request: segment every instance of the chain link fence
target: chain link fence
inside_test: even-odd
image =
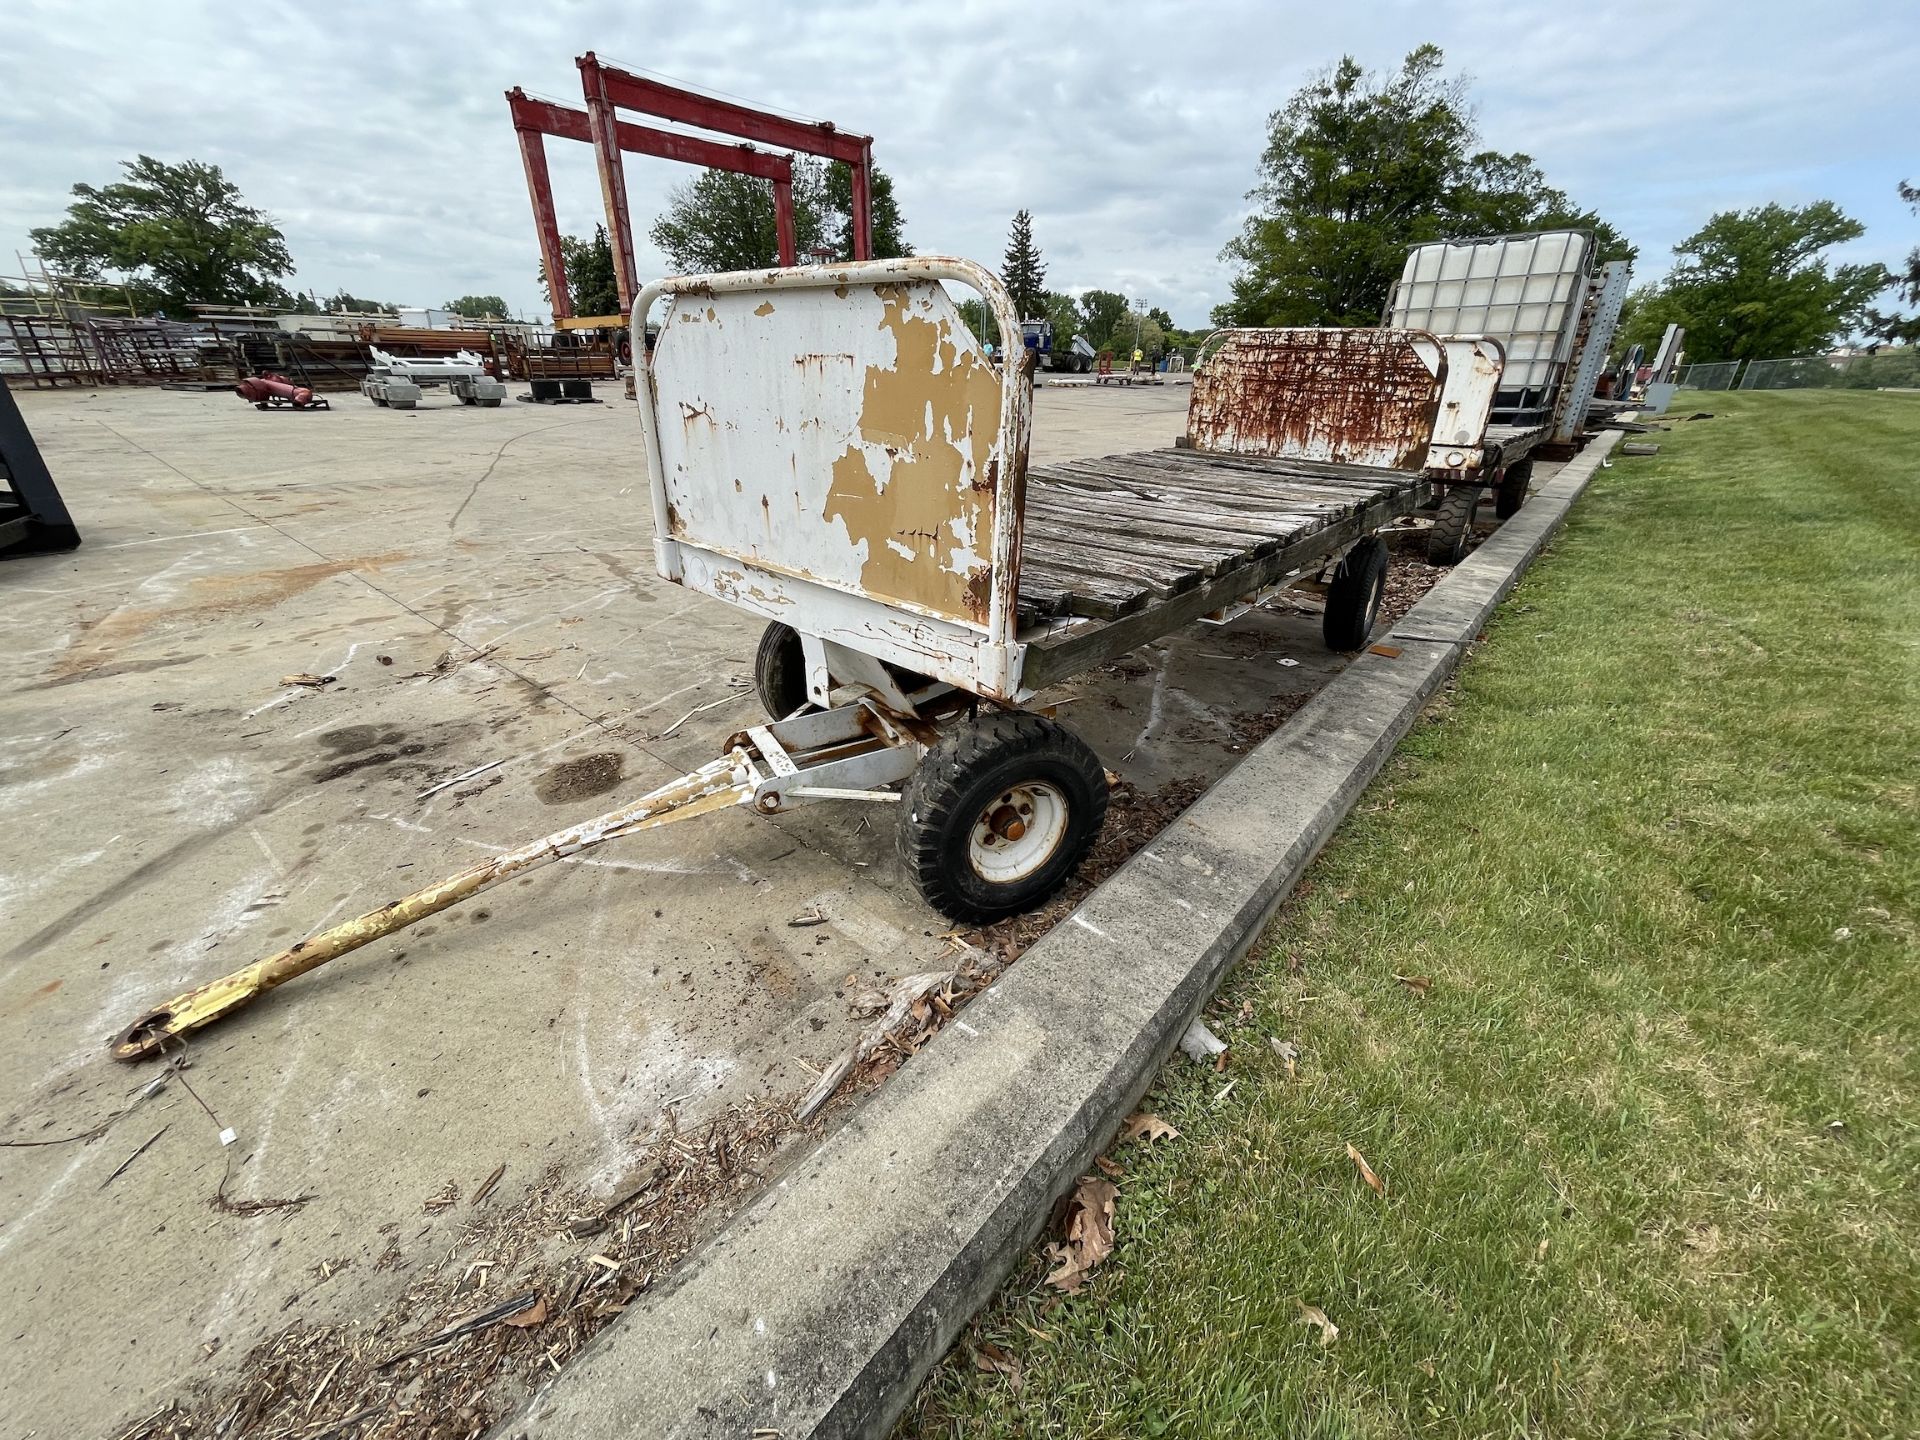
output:
[[[1675,376],[1678,387],[1714,391],[1723,391],[1733,388],[1740,361],[1695,364],[1682,367]]]
[[[1892,347],[1879,353],[1837,357],[1819,356],[1755,360],[1748,362],[1738,388],[1745,390],[1820,388],[1855,389],[1920,388],[1920,350],[1912,346]]]

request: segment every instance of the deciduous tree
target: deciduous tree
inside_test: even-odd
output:
[[[1892,281],[1889,272],[1879,263],[1831,266],[1823,251],[1863,235],[1863,227],[1826,200],[1799,207],[1774,204],[1714,214],[1702,228],[1674,247],[1679,261],[1666,280],[1635,306],[1622,343],[1655,343],[1669,322],[1686,326],[1685,350],[1690,360],[1702,362],[1804,355],[1824,348],[1862,323],[1869,301]]]
[[[1409,246],[1435,239],[1532,229],[1572,227],[1595,229],[1605,258],[1631,258],[1631,247],[1594,214],[1579,211],[1562,191],[1552,188],[1530,156],[1481,150],[1465,80],[1446,78],[1440,48],[1424,44],[1408,54],[1397,73],[1370,75],[1350,56],[1300,89],[1271,117],[1258,185],[1249,195],[1259,206],[1223,255],[1238,266],[1230,302],[1214,311],[1215,324],[1376,324]]]
[[[1082,321],[1081,331],[1096,351],[1111,348],[1117,351],[1121,348],[1113,344],[1113,337],[1122,327],[1130,325],[1130,307],[1127,297],[1116,292],[1096,289],[1082,294],[1079,302]]]
[[[778,236],[772,182],[719,170],[705,172],[671,192],[669,207],[651,226],[648,234],[675,270],[687,273],[766,268],[778,264]],[[793,199],[797,260],[807,264],[816,249],[825,249],[837,261],[853,258],[851,169],[842,163],[795,157]],[[869,172],[873,258],[891,258],[912,254],[890,177],[876,165]]]
[[[455,300],[447,301],[442,308],[465,318],[478,319],[507,317],[508,312],[505,300],[498,295],[467,295]]]
[[[1909,315],[1881,312],[1876,309],[1868,312],[1867,332],[1878,339],[1920,346],[1920,312]],[[1916,246],[1907,256],[1905,274],[1893,276],[1892,284],[1901,303],[1920,307],[1920,246]],[[1904,181],[1898,187],[1901,196],[1920,216],[1920,189]]]
[[[126,286],[139,309],[191,319],[193,303],[292,305],[293,298],[279,280],[295,269],[283,236],[263,212],[245,204],[237,188],[217,166],[189,160],[172,166],[144,154],[122,165],[126,179],[101,187],[76,183],[66,221],[30,231],[36,250],[51,266],[84,280],[109,280]]]

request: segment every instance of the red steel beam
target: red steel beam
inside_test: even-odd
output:
[[[597,86],[617,107],[745,139],[837,160],[856,166],[864,163],[872,138],[839,130],[828,122],[799,122],[731,102],[690,92],[601,63],[591,50],[576,60],[591,94]]]
[[[624,175],[624,166],[617,136],[618,119],[603,87],[589,84],[585,98],[591,139],[596,155],[596,166],[603,194],[603,204],[610,223],[613,260],[621,315],[629,315],[638,289],[637,258]]]
[[[531,200],[538,241],[547,280],[553,317],[558,322],[572,317],[572,308],[546,158],[543,134],[539,129],[520,126],[516,115],[516,134],[519,142]]]
[[[615,256],[615,273],[623,314],[629,310],[637,287],[631,220],[625,197],[624,171],[619,152],[646,155],[770,180],[774,186],[781,265],[796,264],[792,202],[792,157],[757,150],[748,144],[729,145],[615,119],[611,128],[615,147],[604,152],[595,134],[592,101],[587,111],[529,97],[518,86],[506,94],[521,146],[541,252],[551,284],[555,320],[572,316],[542,136],[551,136],[595,145]]]
[[[602,63],[592,51],[576,59],[590,108],[596,101],[627,110],[845,163],[852,168],[854,260],[871,259],[870,171],[872,137],[840,130],[828,122],[801,122],[736,103],[691,92]],[[781,265],[795,263],[782,245]]]
[[[616,130],[621,150],[778,181],[792,179],[791,156],[770,153],[746,144],[725,144],[620,120]],[[535,130],[544,135],[592,143],[588,113],[552,102],[533,99],[517,89],[507,92],[515,128]]]

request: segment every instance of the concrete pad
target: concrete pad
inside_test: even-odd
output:
[[[743,690],[759,626],[655,578],[634,414],[604,386],[605,406],[381,409],[349,393],[324,413],[261,413],[221,392],[26,392],[19,399],[86,539],[76,553],[0,562],[6,633],[0,674],[0,1081],[8,1098],[0,1139],[58,1139],[117,1113],[147,1074],[106,1060],[106,1040],[149,1005],[485,855],[605,809],[709,757],[756,707]],[[174,1084],[95,1142],[0,1149],[0,1325],[10,1339],[0,1409],[20,1432],[100,1433],[150,1411],[188,1380],[232,1378],[250,1347],[287,1324],[346,1324],[397,1303],[407,1276],[375,1265],[396,1225],[408,1257],[444,1252],[461,1214],[422,1215],[423,1201],[453,1180],[467,1193],[504,1161],[496,1203],[510,1203],[547,1172],[605,1193],[670,1110],[689,1126],[748,1097],[794,1094],[857,1033],[842,987],[928,968],[946,927],[893,871],[891,821],[822,805],[771,821],[741,812],[647,834],[531,876],[298,981],[194,1039],[188,1078],[219,1120]],[[1299,698],[1338,671],[1310,615],[1282,611],[1142,651],[1051,696],[1112,767],[1147,792],[1172,779],[1214,779],[1238,759],[1241,715]],[[1052,459],[1165,446],[1184,428],[1185,390],[1046,392],[1037,399],[1035,457]],[[222,1176],[233,1198],[315,1197],[300,1210],[235,1217],[208,1207]],[[831,923],[794,930],[785,921],[817,904]],[[111,1184],[112,1170],[162,1126],[166,1132]],[[428,787],[487,763],[488,772],[425,797]],[[300,671],[334,680],[318,690],[280,683]]]
[[[1392,631],[1397,655],[1366,653],[978,997],[875,1096],[661,1288],[637,1300],[550,1386],[494,1433],[532,1440],[629,1436],[880,1436],[930,1368],[1031,1242],[1056,1198],[1104,1146],[1229,966],[1253,940],[1461,657],[1489,613],[1546,542],[1619,436],[1613,431],[1567,467]]]

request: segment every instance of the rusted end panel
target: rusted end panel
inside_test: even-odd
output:
[[[924,280],[679,293],[665,318],[652,362],[662,470],[673,538],[712,552],[937,618],[986,627],[993,593],[996,481],[1013,458],[1002,454],[1003,383],[940,285]]]
[[[1196,375],[1189,407],[1188,436],[1195,449],[1416,470],[1424,465],[1438,415],[1447,364],[1440,343],[1424,332],[1403,330],[1289,328],[1228,331]]]

